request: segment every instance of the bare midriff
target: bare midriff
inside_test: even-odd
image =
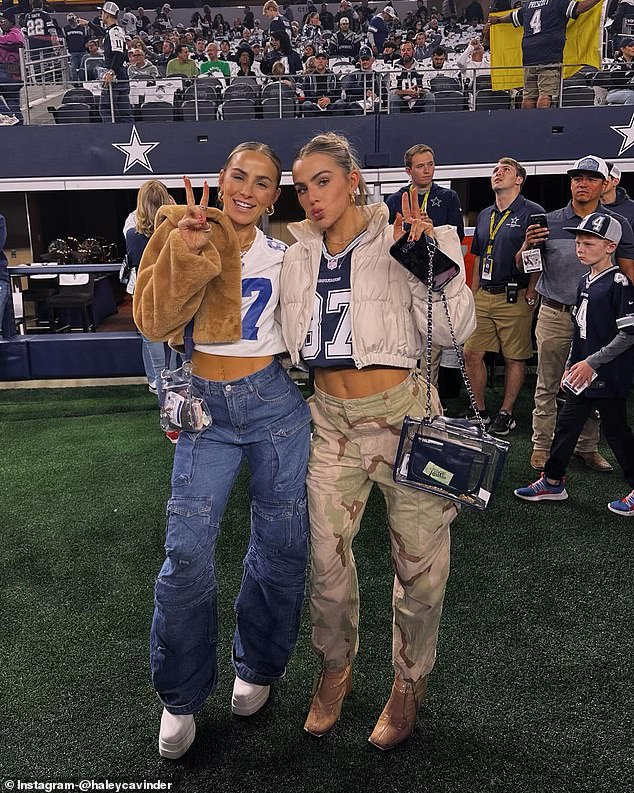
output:
[[[224,381],[237,380],[259,371],[272,363],[273,359],[272,355],[253,357],[237,357],[207,354],[195,349],[192,358],[193,373],[197,376],[207,380],[216,381]]]
[[[394,387],[404,381],[409,376],[410,370],[401,368],[380,366],[369,366],[362,369],[342,368],[315,368],[315,385],[319,390],[339,399],[358,399],[371,396]]]

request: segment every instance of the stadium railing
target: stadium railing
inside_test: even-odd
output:
[[[151,80],[130,80],[130,101],[135,121],[214,121],[224,119],[248,119],[301,117],[307,100],[304,93],[308,74],[227,78],[215,72],[193,78],[177,75]],[[26,52],[22,63],[24,84],[23,99],[25,124],[100,122],[102,118],[99,112],[100,103],[105,109],[104,120],[118,121],[111,83],[102,101],[103,87],[101,80],[82,80],[80,84],[70,82],[69,54],[63,49],[47,57],[35,60]],[[415,69],[434,94],[436,112],[511,109],[521,106],[522,67],[506,67],[502,70],[507,77],[517,71],[517,77],[507,82],[518,88],[494,91],[496,68],[470,69],[460,74],[456,63],[448,63],[448,72],[419,68]],[[387,114],[391,112],[389,97],[401,72],[400,68],[377,68],[376,72],[364,74],[339,58],[332,61],[331,67],[337,75],[340,86],[328,112],[347,115]],[[596,71],[580,63],[573,78],[564,79],[562,69],[558,102],[562,106],[592,106],[600,101],[591,83]],[[59,100],[59,105],[47,104]]]

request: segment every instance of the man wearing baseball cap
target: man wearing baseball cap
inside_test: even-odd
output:
[[[565,472],[585,422],[590,414],[598,409],[606,439],[617,459],[631,490],[624,498],[611,501],[607,506],[611,512],[624,517],[634,517],[634,435],[627,423],[627,399],[630,393],[634,368],[634,287],[613,262],[612,257],[622,237],[622,227],[617,219],[602,210],[587,215],[576,225],[563,227],[564,232],[575,235],[576,255],[583,266],[591,269],[579,280],[573,315],[572,343],[562,380],[565,402],[558,416],[553,442],[540,479],[528,486],[514,491],[518,498],[528,501],[561,501],[569,497],[565,488]]]
[[[359,50],[359,61],[354,71],[346,75],[345,92],[345,99],[337,100],[334,104],[334,112],[350,115],[361,115],[380,112],[381,100],[385,93],[386,84],[384,75],[374,69],[374,59],[371,48],[364,44]]]
[[[611,162],[606,162],[609,172],[607,188],[602,192],[601,201],[605,207],[627,218],[634,229],[634,202],[629,196],[625,189],[619,186],[621,178],[621,172],[618,166]]]
[[[621,54],[614,59],[602,76],[602,80],[606,81],[605,87],[608,91],[605,100],[606,104],[627,105],[634,104],[634,87],[632,83],[634,76],[634,36],[624,36],[621,41],[620,46]]]
[[[125,33],[118,23],[117,18],[120,10],[117,4],[109,0],[100,8],[102,24],[105,30],[103,48],[106,71],[103,77],[103,83],[99,111],[103,122],[132,122],[133,118],[129,98],[129,84],[127,70],[128,53],[125,41]]]
[[[383,46],[389,34],[389,26],[397,17],[395,10],[390,4],[379,13],[373,17],[370,21],[367,34],[369,43],[375,56],[379,55],[383,50]]]
[[[537,470],[543,470],[553,438],[557,412],[557,397],[573,332],[572,312],[575,306],[578,280],[587,272],[587,266],[578,259],[575,250],[575,242],[565,228],[577,225],[592,213],[600,212],[616,218],[622,226],[622,235],[614,253],[616,262],[627,275],[634,276],[634,235],[627,219],[603,206],[599,200],[608,183],[609,174],[607,163],[599,157],[589,154],[576,161],[568,172],[571,186],[571,201],[564,207],[546,215],[547,227],[536,224],[528,225],[524,244],[518,253],[518,263],[522,261],[522,252],[534,247],[540,246],[543,271],[539,276],[535,290],[542,296],[535,333],[538,352],[537,380],[534,402],[531,466]],[[575,452],[590,469],[598,471],[611,471],[612,467],[598,451],[599,422],[591,413],[580,435]]]

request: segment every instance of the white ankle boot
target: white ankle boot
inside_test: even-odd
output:
[[[175,715],[164,709],[162,714],[159,737],[159,753],[162,757],[174,760],[182,757],[194,741],[196,729],[193,715]]]
[[[244,716],[249,716],[254,714],[265,704],[269,697],[270,691],[270,685],[264,686],[246,682],[236,676],[233,690],[232,701],[232,712],[237,715]]]

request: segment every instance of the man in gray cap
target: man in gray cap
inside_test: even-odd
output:
[[[518,265],[528,260],[523,254],[532,254],[531,248],[541,247],[542,270],[535,289],[542,296],[535,333],[538,351],[537,381],[534,400],[531,466],[541,472],[544,468],[553,438],[557,413],[557,397],[573,333],[572,312],[575,305],[577,285],[587,269],[577,258],[574,240],[565,228],[579,225],[584,218],[597,211],[616,218],[622,226],[622,235],[615,252],[616,262],[627,275],[634,275],[634,235],[627,219],[602,206],[600,198],[608,184],[609,172],[605,160],[593,155],[588,155],[577,160],[568,172],[571,186],[571,200],[564,208],[548,213],[545,217],[545,223],[532,223],[526,230],[525,241],[517,256]],[[598,471],[611,471],[613,466],[598,452],[599,423],[593,413],[586,422],[577,442],[575,453],[590,469]]]
[[[102,24],[105,30],[103,50],[106,71],[103,77],[103,87],[101,95],[99,111],[103,122],[133,122],[129,96],[129,84],[127,70],[128,55],[125,40],[125,33],[119,25],[117,20],[120,9],[115,3],[109,0],[100,8]]]

